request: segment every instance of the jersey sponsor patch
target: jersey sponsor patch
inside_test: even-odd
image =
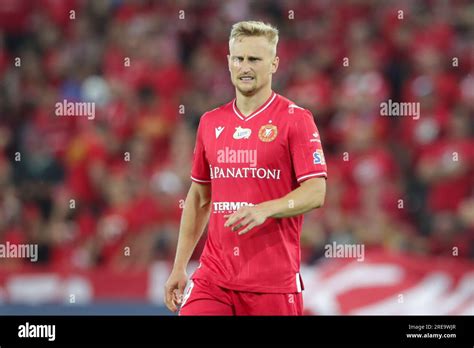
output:
[[[322,164],[322,165],[326,164],[325,161],[324,155],[322,151],[323,150],[317,149],[313,154],[313,164]]]
[[[212,203],[213,207],[213,213],[220,213],[233,212],[239,210],[241,207],[246,206],[254,206],[254,204],[253,203],[245,202],[214,202]]]
[[[249,128],[243,128],[239,126],[235,128],[235,131],[233,135],[233,138],[237,140],[240,139],[249,139],[249,138],[251,134],[251,129]]]
[[[267,124],[267,125],[262,126],[259,131],[259,139],[264,142],[270,142],[274,140],[277,136],[278,132],[278,130],[276,126],[271,124]]]

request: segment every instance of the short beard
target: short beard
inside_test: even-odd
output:
[[[257,93],[259,89],[260,88],[256,87],[251,89],[243,90],[239,88],[238,84],[235,85],[235,86],[238,91],[243,95],[247,96],[251,96]]]

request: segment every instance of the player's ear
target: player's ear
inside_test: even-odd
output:
[[[231,71],[231,70],[230,63],[231,65],[230,55],[227,55],[228,63],[228,70]]]
[[[279,58],[280,57],[276,56],[275,57],[273,60],[271,68],[271,74],[273,74],[277,71],[279,64]]]

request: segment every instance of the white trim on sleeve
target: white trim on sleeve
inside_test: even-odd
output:
[[[211,180],[203,180],[197,179],[192,176],[190,177],[191,179],[192,180],[198,183],[211,183]]]
[[[309,174],[302,176],[296,179],[299,183],[300,181],[310,177],[318,177],[322,176],[327,177],[327,172],[316,172],[318,173]]]

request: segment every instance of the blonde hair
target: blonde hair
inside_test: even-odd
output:
[[[266,24],[260,21],[240,21],[242,22],[235,23],[232,27],[229,40],[229,48],[232,42],[232,41],[241,37],[256,36],[262,36],[266,37],[269,42],[272,46],[273,54],[276,55],[276,51],[279,38],[278,33],[278,29],[268,23]]]

